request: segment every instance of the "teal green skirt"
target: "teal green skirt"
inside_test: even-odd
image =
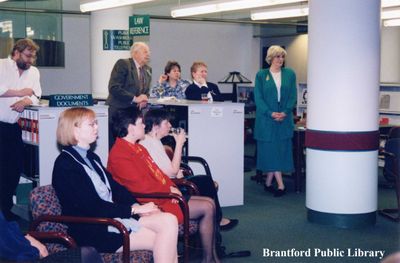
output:
[[[276,140],[271,142],[261,141],[257,141],[257,169],[266,172],[271,172],[280,171],[286,173],[290,173],[294,171],[293,161],[292,144],[292,139],[291,138],[287,139],[281,140]]]

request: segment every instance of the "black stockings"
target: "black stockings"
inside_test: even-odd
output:
[[[215,205],[214,201],[210,198],[201,196],[192,196],[189,201],[189,209],[190,219],[199,219],[199,228],[203,249],[203,258],[202,262],[207,263],[215,262],[219,262],[218,256],[217,256],[215,248],[215,231],[216,233]]]

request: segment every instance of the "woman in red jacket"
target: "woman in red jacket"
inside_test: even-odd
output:
[[[115,135],[117,139],[109,154],[108,165],[108,169],[116,181],[123,185],[131,192],[146,193],[154,193],[154,192],[182,194],[176,186],[167,175],[165,175],[155,163],[145,148],[137,142],[145,136],[143,120],[138,110],[134,107],[117,112],[118,113],[113,120]],[[215,247],[215,233],[216,229],[215,225],[215,203],[211,198],[200,196],[191,196],[188,201],[190,219],[199,219],[199,229],[201,237],[203,249],[203,262],[219,262]],[[183,218],[182,213],[176,200],[164,199],[142,199],[138,198],[138,202],[154,202],[162,211],[172,213],[177,216],[179,224],[183,222]]]

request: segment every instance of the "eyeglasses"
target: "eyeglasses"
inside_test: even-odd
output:
[[[88,123],[89,126],[94,127],[96,125],[97,127],[98,123],[98,120],[96,119]]]
[[[28,54],[23,52],[19,52],[29,60],[35,61],[37,58],[38,57],[34,54],[30,53]]]

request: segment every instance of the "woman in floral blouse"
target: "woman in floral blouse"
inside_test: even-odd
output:
[[[169,96],[167,97],[173,96],[179,99],[186,99],[185,92],[186,88],[190,85],[189,81],[181,79],[181,68],[178,62],[174,61],[168,61],[166,67],[165,65],[164,73],[160,76],[159,80],[155,86],[151,88],[150,97],[156,98],[163,96]]]

